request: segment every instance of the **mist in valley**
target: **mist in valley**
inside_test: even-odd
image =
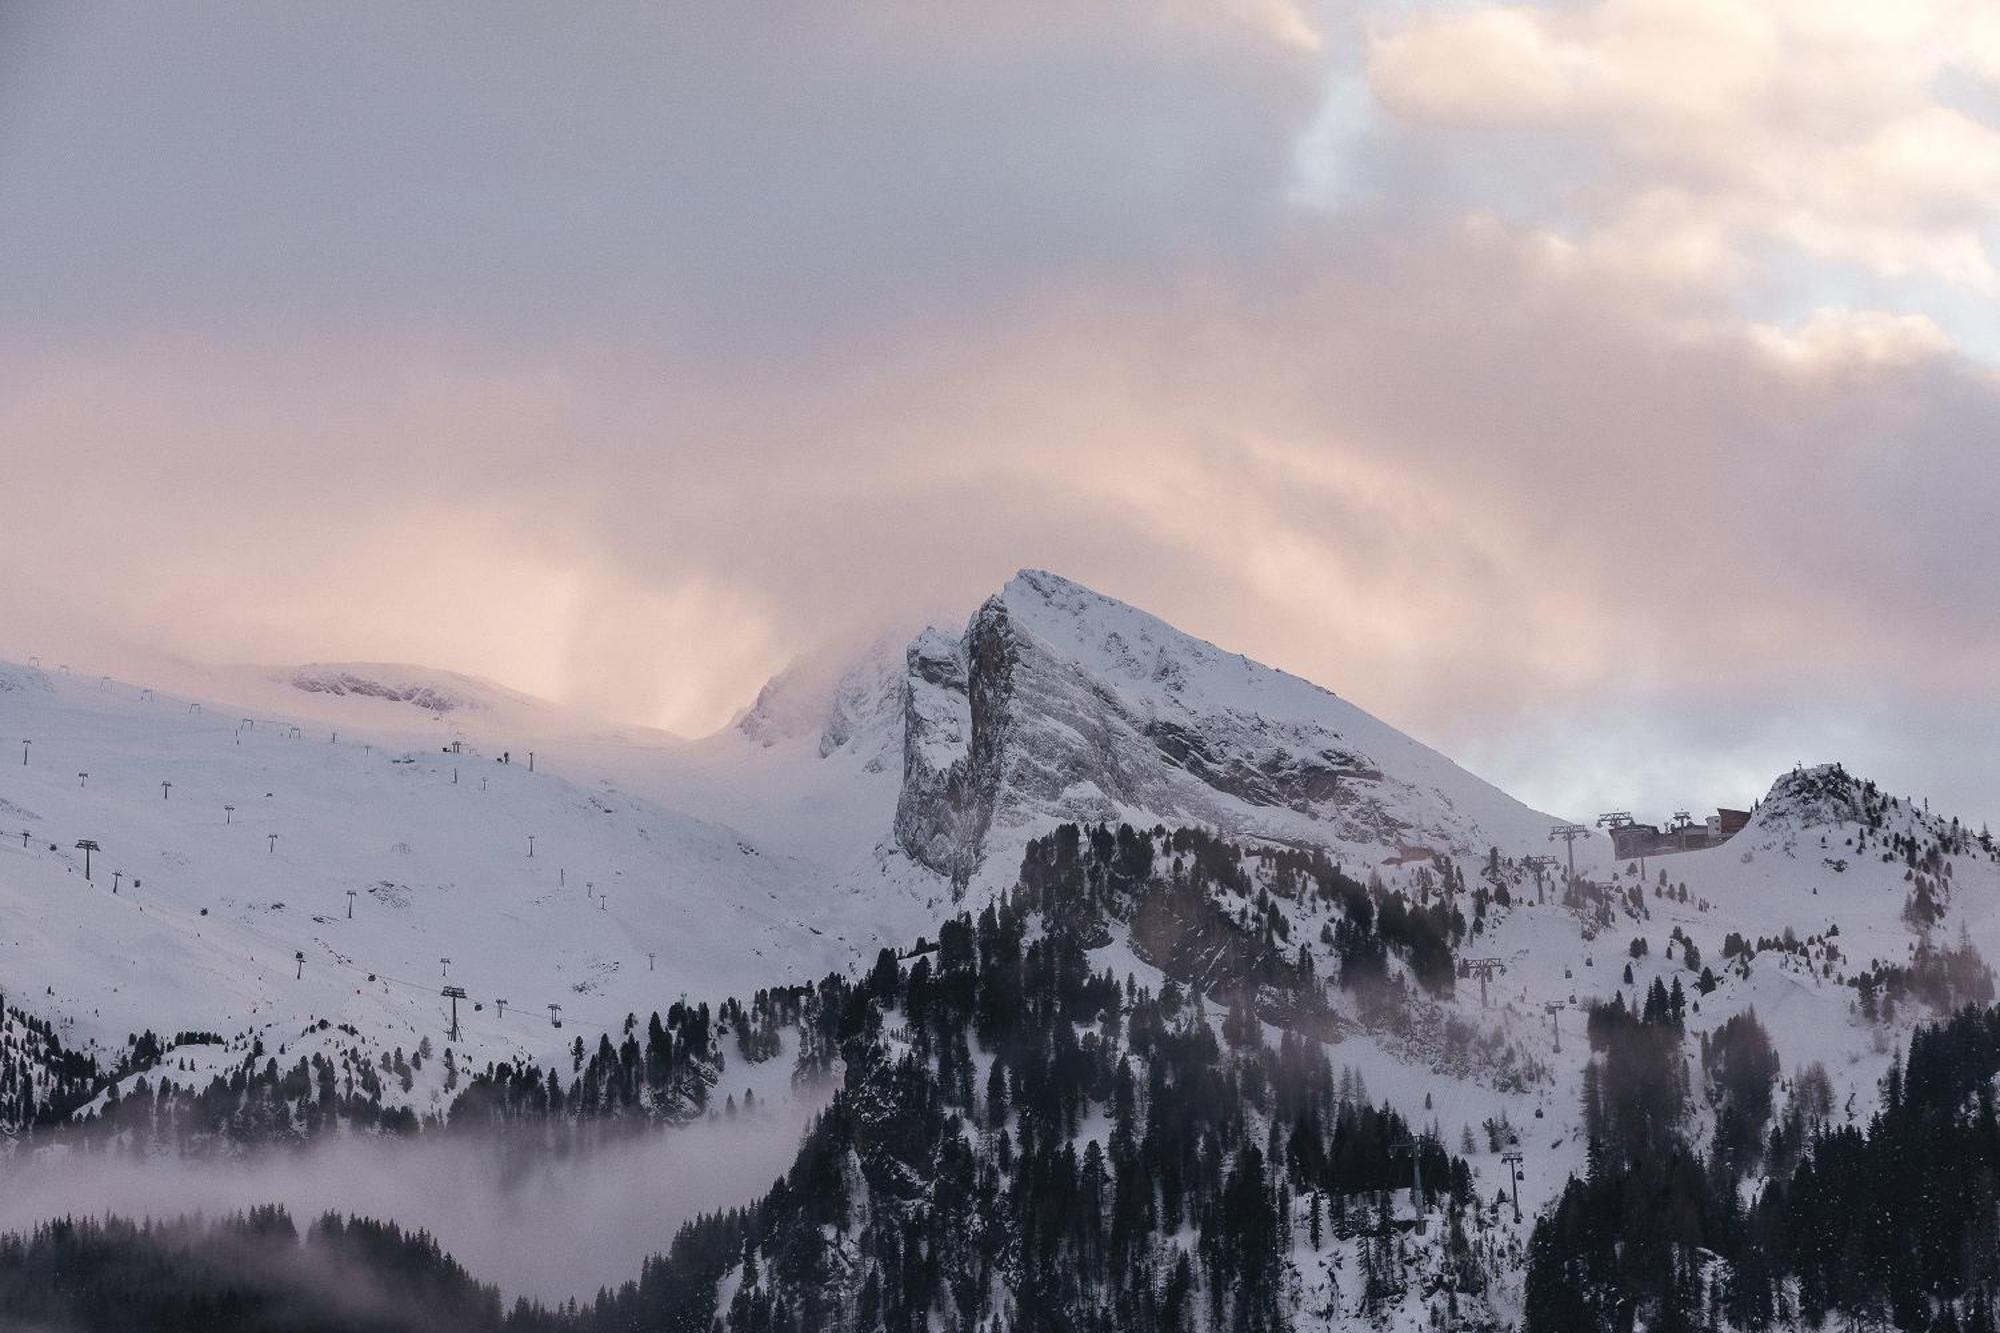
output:
[[[115,1215],[136,1219],[229,1214],[272,1202],[286,1207],[301,1229],[326,1211],[393,1221],[408,1230],[425,1229],[479,1281],[498,1287],[507,1303],[519,1295],[551,1304],[636,1278],[645,1257],[666,1250],[679,1226],[694,1215],[752,1201],[790,1166],[802,1133],[830,1094],[831,1087],[776,1099],[750,1113],[662,1130],[643,1130],[584,1149],[557,1153],[527,1136],[428,1135],[407,1140],[355,1136],[328,1139],[307,1147],[223,1157],[149,1155],[56,1148],[21,1153],[0,1165],[0,1232],[22,1232],[52,1218]]]

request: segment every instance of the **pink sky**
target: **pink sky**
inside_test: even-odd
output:
[[[1146,6],[601,7],[590,26],[543,8],[21,5],[0,20],[0,650],[118,663],[157,651],[209,661],[406,660],[470,671],[617,716],[693,732],[719,725],[791,656],[920,615],[961,615],[1022,564],[1057,569],[1221,643],[1321,681],[1546,806],[1659,808],[1747,799],[1792,761],[1834,758],[1979,817],[1995,814],[2000,528],[1996,528],[2000,29],[1986,4],[1631,1],[1568,4],[1306,5],[1246,3]]]

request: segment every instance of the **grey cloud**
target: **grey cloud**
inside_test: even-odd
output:
[[[85,336],[103,325],[218,328],[283,339],[298,327],[482,329],[533,346],[561,336],[642,336],[686,350],[771,353],[880,319],[945,310],[1087,270],[1157,268],[1187,254],[1242,250],[1268,240],[1288,165],[1287,123],[1311,113],[1313,67],[1244,23],[1176,21],[1155,11],[972,7],[628,4],[577,12],[539,4],[227,7],[223,5],[16,6],[5,19],[13,77],[0,97],[0,278],[12,327]]]

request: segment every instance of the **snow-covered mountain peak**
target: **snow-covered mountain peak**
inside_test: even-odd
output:
[[[1875,789],[1850,775],[1840,764],[1830,763],[1793,769],[1777,777],[1756,811],[1755,822],[1761,826],[1784,824],[1801,829],[1833,824],[1866,822],[1868,799]]]
[[[1796,768],[1777,777],[1756,808],[1742,838],[1750,846],[1794,846],[1816,839],[1831,845],[1834,837],[1842,839],[1840,846],[1866,846],[1868,839],[1901,847],[1900,860],[1913,870],[1933,847],[1943,856],[1968,854],[1976,841],[1981,852],[1991,854],[1990,835],[1982,831],[1977,835],[1948,812],[1931,810],[1927,801],[1891,795],[1877,783],[1857,777],[1839,763]]]
[[[1550,820],[1475,778],[1448,760],[1317,685],[1190,636],[1156,617],[1046,571],[1024,570],[981,606],[958,639],[933,630],[910,645],[904,694],[904,785],[895,823],[898,842],[913,858],[964,885],[992,864],[1004,876],[1028,835],[1054,821],[1200,822],[1230,833],[1377,855],[1401,843],[1459,852],[1525,848],[1545,838]]]
[[[1122,687],[1171,696],[1196,691],[1213,703],[1268,709],[1284,715],[1333,697],[1330,691],[1278,669],[1266,667],[1182,631],[1155,616],[1048,571],[1022,569],[987,606],[1001,606],[1014,623],[1095,673],[1120,682]]]

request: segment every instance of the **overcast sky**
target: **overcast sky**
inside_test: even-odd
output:
[[[721,723],[791,656],[915,613],[963,614],[1022,565],[1052,568],[1344,694],[1548,809],[1652,814],[1748,800],[1791,763],[1828,758],[2000,823],[2000,11],[1979,0],[1582,0],[1578,3],[756,4],[11,4],[0,5],[0,649],[116,666],[151,651],[208,661],[407,660],[469,671],[616,716],[698,733]]]

